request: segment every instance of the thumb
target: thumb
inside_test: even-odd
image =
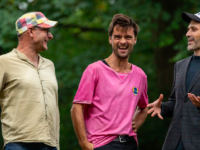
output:
[[[160,103],[162,101],[164,96],[162,95],[164,94],[160,94],[159,99],[158,99]]]

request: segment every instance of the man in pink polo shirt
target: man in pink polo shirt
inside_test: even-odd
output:
[[[137,40],[137,35],[139,31],[138,25],[129,17],[122,14],[115,14],[109,28],[109,42],[112,46],[112,54],[107,58],[90,64],[83,73],[77,92],[73,101],[73,105],[71,110],[71,114],[74,127],[80,145],[83,150],[136,150],[138,149],[136,132],[146,119],[148,109],[147,108],[148,101],[147,90],[147,77],[143,71],[138,67],[128,62],[129,55],[130,55]]]

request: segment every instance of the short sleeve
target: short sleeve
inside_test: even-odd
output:
[[[0,61],[0,92],[1,92],[4,86],[5,82],[5,71]]]
[[[87,104],[91,104],[93,100],[93,97],[95,89],[97,82],[97,77],[96,73],[97,74],[94,68],[90,65],[86,68],[86,69],[83,74],[80,82],[79,85],[78,89],[74,98],[73,103]]]
[[[146,74],[143,80],[143,88],[141,89],[143,89],[138,103],[138,107],[143,108],[147,107],[148,103],[147,87],[147,79]]]

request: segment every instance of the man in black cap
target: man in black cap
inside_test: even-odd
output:
[[[171,95],[168,102],[162,102],[163,97],[162,93],[156,101],[148,105],[149,108],[151,108],[148,112],[152,117],[156,115],[161,119],[164,117],[171,117],[172,121],[170,125],[169,130],[164,143],[162,150],[196,150],[200,149],[200,88],[200,13],[194,14],[183,12],[182,17],[183,20],[189,23],[188,30],[186,34],[188,41],[188,50],[194,52],[194,55],[179,61],[175,64],[174,71],[174,81]]]

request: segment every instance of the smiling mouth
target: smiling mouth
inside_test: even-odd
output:
[[[118,47],[118,49],[123,50],[125,50],[129,48],[127,47]]]
[[[193,40],[188,40],[188,44],[192,43],[193,42],[195,41]]]

